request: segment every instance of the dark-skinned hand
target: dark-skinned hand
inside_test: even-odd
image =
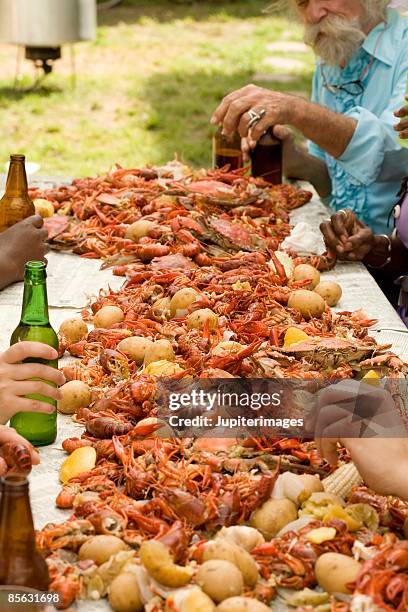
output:
[[[360,261],[364,259],[373,248],[375,243],[375,238],[371,229],[360,221],[352,210],[346,209],[333,214],[327,221],[321,223],[320,228],[324,238],[328,250],[337,254],[338,259],[349,261]]]
[[[399,123],[393,128],[399,132],[399,138],[404,139],[408,139],[408,104],[399,110],[394,113],[395,116],[401,119]],[[408,101],[408,96],[406,96],[406,100]]]

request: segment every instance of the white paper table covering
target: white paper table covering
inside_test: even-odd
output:
[[[335,280],[343,287],[343,296],[337,310],[353,310],[364,308],[371,317],[380,319],[377,328],[388,328],[396,331],[385,331],[378,334],[378,340],[385,343],[392,342],[394,352],[408,361],[408,334],[402,333],[406,328],[372,277],[362,264],[338,264],[335,270],[324,274],[324,278]],[[41,449],[41,464],[34,469],[30,477],[31,497],[36,528],[40,528],[48,522],[59,522],[67,518],[71,512],[59,510],[55,506],[55,499],[60,489],[58,474],[60,465],[65,456],[61,446],[62,441],[68,437],[81,435],[83,428],[73,423],[71,417],[58,415],[58,436],[55,444]],[[119,287],[122,279],[113,277],[110,271],[98,272],[100,260],[86,260],[85,266],[80,258],[53,252],[49,257],[48,293],[52,296],[57,296],[61,289],[60,277],[53,273],[61,263],[67,265],[67,257],[72,258],[73,266],[66,270],[72,287],[82,287],[82,296],[95,295],[98,288]],[[18,323],[21,305],[16,299],[16,295],[21,295],[22,283],[17,287],[0,292],[0,350],[6,349],[9,343],[10,334]],[[293,224],[306,216],[309,223],[317,228],[320,222],[328,216],[328,211],[316,197],[310,204],[295,211],[292,215]],[[79,313],[79,309],[50,306],[50,318],[53,325],[57,330],[63,320]],[[90,602],[79,602],[79,609],[84,612],[100,612],[111,609],[106,601]],[[86,303],[86,299],[80,300],[81,295],[76,294],[76,303]],[[57,300],[53,299],[49,301],[56,304]],[[7,304],[6,296],[11,296]]]

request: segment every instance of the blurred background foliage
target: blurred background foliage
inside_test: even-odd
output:
[[[5,162],[10,152],[24,152],[30,161],[41,164],[41,173],[80,176],[106,171],[114,162],[127,166],[166,162],[176,154],[186,162],[198,167],[210,165],[212,127],[208,124],[211,113],[225,94],[250,82],[267,87],[308,95],[314,58],[301,42],[301,28],[281,14],[267,14],[263,12],[268,3],[264,0],[199,1],[177,0],[158,1],[124,0],[122,5],[100,15],[96,42],[76,45],[76,88],[71,87],[69,49],[64,47],[62,60],[56,63],[54,72],[44,82],[41,88],[28,93],[12,90],[17,48],[0,46],[0,127],[2,135],[0,142],[0,162]],[[22,87],[29,86],[33,79],[33,68],[24,62]]]

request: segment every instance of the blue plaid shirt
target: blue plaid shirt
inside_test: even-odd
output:
[[[357,127],[352,139],[340,158],[334,159],[311,141],[309,151],[326,162],[332,182],[332,194],[327,201],[334,210],[350,208],[377,233],[391,233],[392,229],[389,224],[388,219],[402,180],[408,173],[408,150],[399,145],[393,126],[397,121],[392,113],[403,106],[408,74],[408,19],[401,17],[395,10],[387,10],[387,23],[381,23],[370,32],[362,46],[345,68],[334,67],[318,62],[314,76],[312,100],[334,111],[356,119]],[[326,85],[346,84],[362,79],[364,91],[354,91],[354,87],[345,85],[351,92],[342,91],[330,92]]]

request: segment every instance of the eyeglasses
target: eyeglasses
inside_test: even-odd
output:
[[[334,84],[330,84],[324,81],[323,85],[329,92],[335,95],[342,91],[350,95],[354,96],[358,96],[364,94],[364,86],[359,79],[355,81],[348,82],[340,85]]]
[[[324,88],[334,95],[336,95],[342,91],[350,95],[354,96],[358,96],[364,94],[364,86],[362,82],[361,77],[356,80],[340,84],[328,84],[322,65],[321,66],[321,74]]]

